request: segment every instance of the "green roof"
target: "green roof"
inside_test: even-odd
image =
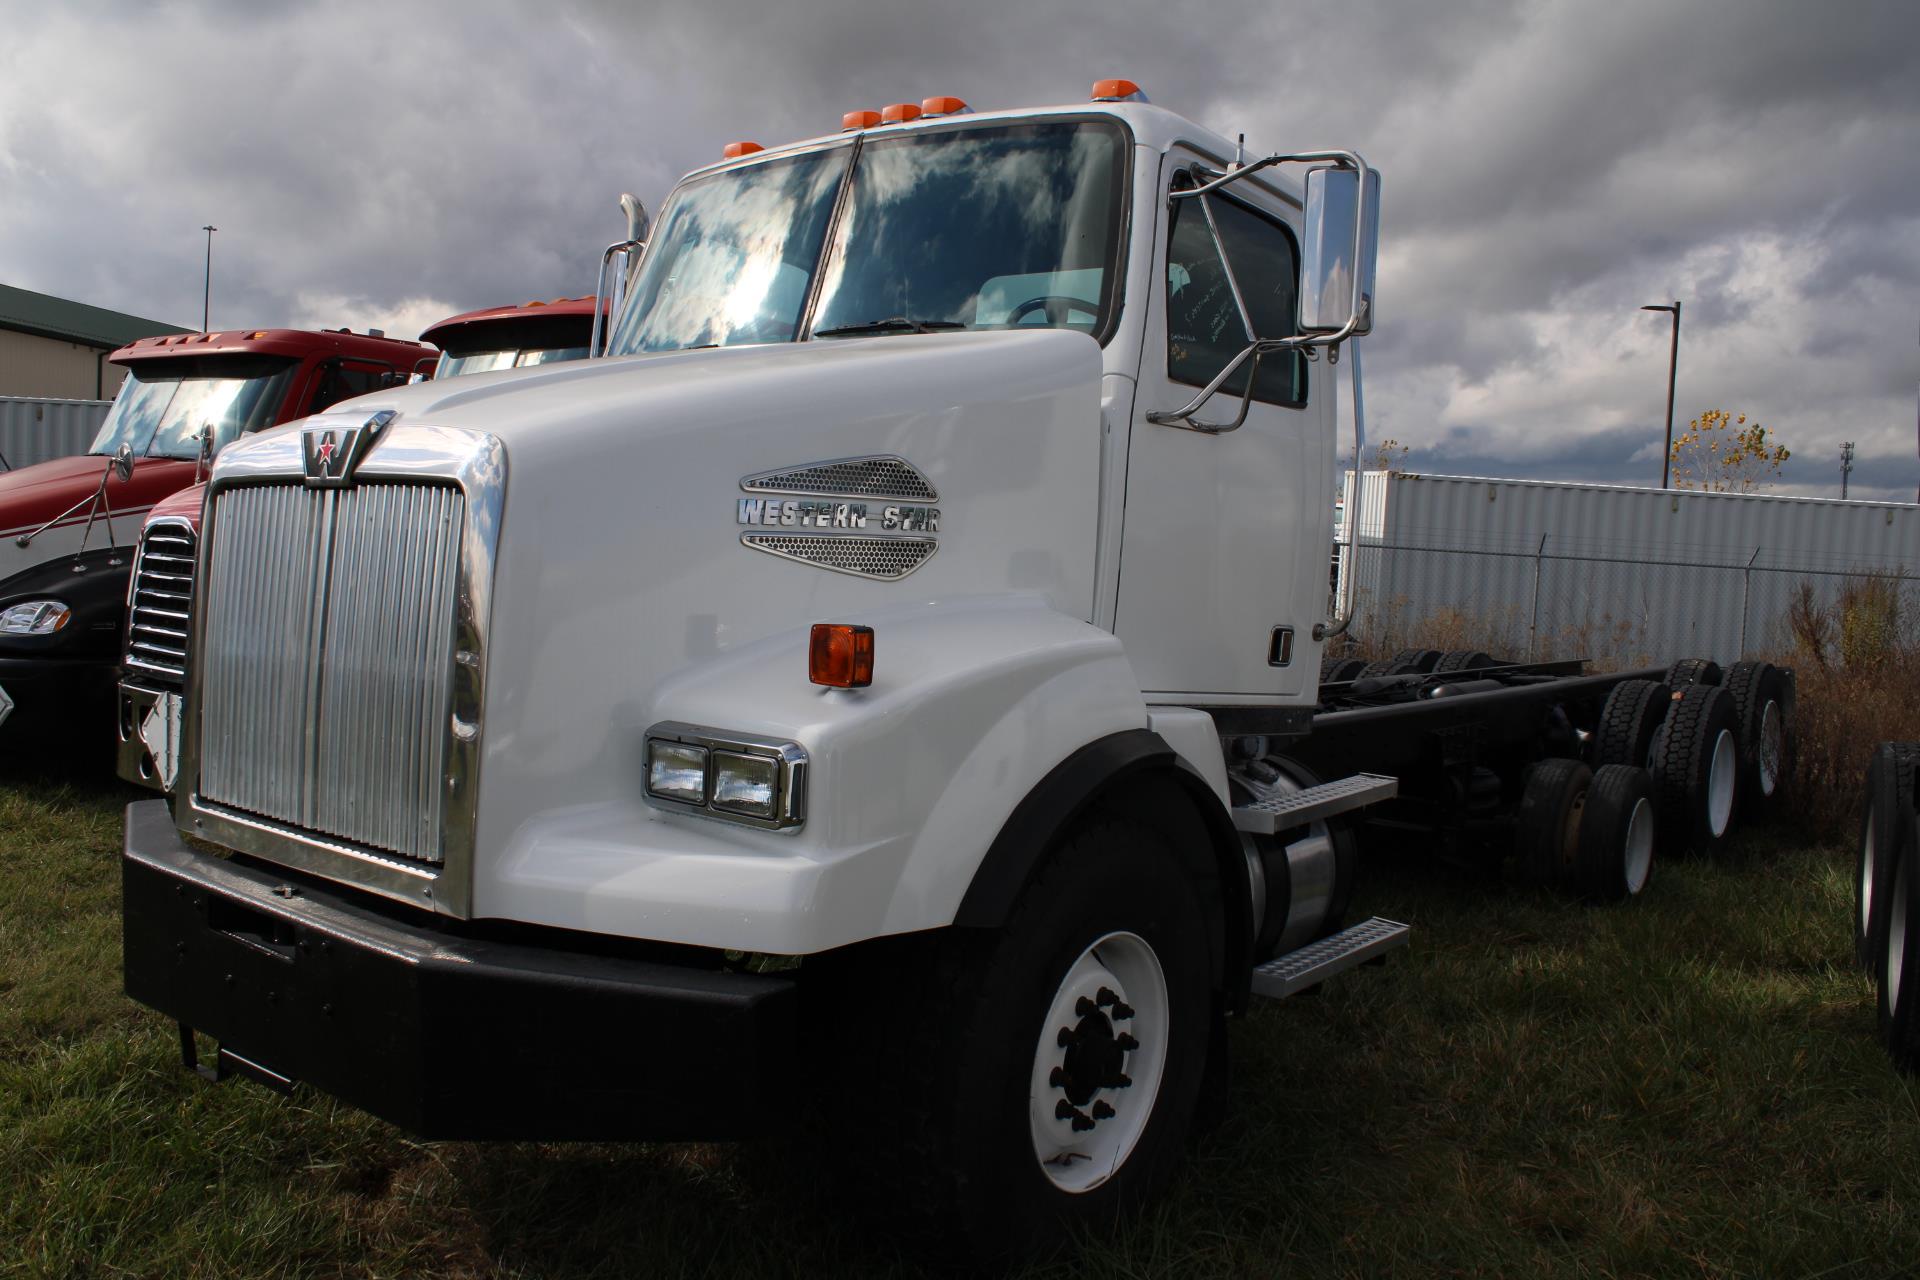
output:
[[[142,337],[191,332],[184,328],[0,283],[0,327],[102,348],[117,348]]]

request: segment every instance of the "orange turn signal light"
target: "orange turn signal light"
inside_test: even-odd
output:
[[[1115,78],[1098,81],[1092,87],[1090,98],[1095,101],[1147,101],[1146,96],[1135,82],[1122,78]]]
[[[927,116],[944,116],[965,113],[970,110],[968,104],[960,98],[949,96],[937,96],[924,99],[921,104],[922,113]]]
[[[814,624],[811,630],[809,654],[809,678],[812,683],[835,688],[863,688],[871,685],[873,677],[875,634],[871,627],[853,624]]]
[[[913,103],[895,103],[883,108],[881,114],[882,122],[891,124],[909,122],[922,116],[922,107]]]
[[[846,112],[842,118],[842,131],[851,131],[874,127],[881,123],[881,113],[870,110],[857,110]]]
[[[722,154],[724,159],[732,159],[737,158],[764,150],[762,145],[753,141],[736,141],[725,144]]]

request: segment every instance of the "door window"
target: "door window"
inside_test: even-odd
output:
[[[1292,236],[1282,224],[1236,202],[1212,195],[1175,201],[1171,218],[1167,282],[1168,374],[1173,381],[1204,387],[1250,342],[1226,272],[1229,261],[1256,336],[1270,339],[1296,333],[1298,257]],[[1259,362],[1254,399],[1297,408],[1306,402],[1306,361],[1299,352],[1266,355]],[[1239,396],[1245,392],[1249,361],[1222,385],[1221,394]],[[1206,200],[1220,232],[1217,240],[1200,203]]]

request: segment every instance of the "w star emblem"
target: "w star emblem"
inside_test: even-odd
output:
[[[348,427],[329,426],[308,428],[302,434],[304,478],[309,487],[347,487],[353,483],[353,473],[385,427],[396,415],[392,410],[382,410],[359,425]]]

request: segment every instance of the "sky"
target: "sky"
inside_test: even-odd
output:
[[[772,143],[834,131],[842,111],[953,93],[981,109],[1080,101],[1094,80],[1126,75],[1160,104],[1260,150],[1357,149],[1384,175],[1377,323],[1365,355],[1368,434],[1407,445],[1406,467],[1427,472],[1658,484],[1665,422],[1670,320],[1640,305],[1683,301],[1675,429],[1715,407],[1757,419],[1793,451],[1779,491],[1836,496],[1841,441],[1857,442],[1852,496],[1913,500],[1920,485],[1920,10],[1909,0],[1647,0],[1309,4],[1274,1],[876,4],[871,0],[549,3],[93,4],[0,3],[0,281],[182,325],[200,323],[206,223],[214,223],[211,324],[378,327],[409,338],[435,319],[472,308],[591,291],[599,250],[624,232],[616,197],[630,189],[656,211],[675,180],[737,138]]]

